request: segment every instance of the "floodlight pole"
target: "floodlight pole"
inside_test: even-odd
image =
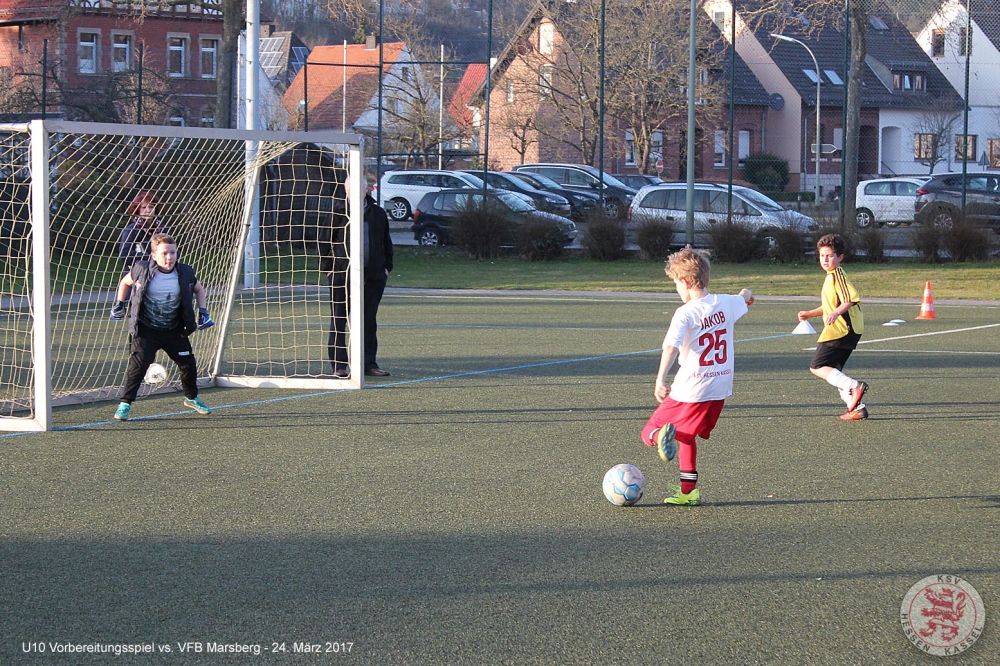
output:
[[[820,140],[820,132],[821,128],[820,115],[821,75],[816,58],[812,50],[803,42],[797,39],[779,34],[771,33],[770,37],[782,41],[794,43],[798,44],[806,49],[813,61],[816,75],[816,122],[815,148],[814,155],[816,163],[815,170],[814,197],[814,205],[818,206],[820,202],[820,159],[822,146]]]

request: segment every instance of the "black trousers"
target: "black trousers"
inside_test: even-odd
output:
[[[130,353],[121,400],[130,404],[135,401],[140,386],[150,365],[154,362],[157,351],[162,349],[179,368],[181,384],[185,396],[190,399],[197,397],[197,368],[189,338],[177,329],[166,331],[151,328],[140,322],[136,333],[131,340]]]
[[[328,342],[328,354],[334,371],[348,369],[348,351],[347,346],[349,281],[344,273],[335,273],[331,278],[331,321]],[[364,371],[378,367],[376,358],[378,346],[377,335],[377,311],[387,283],[387,277],[383,272],[380,278],[366,278],[363,291],[364,343]]]

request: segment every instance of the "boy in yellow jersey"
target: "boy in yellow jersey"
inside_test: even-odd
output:
[[[846,240],[838,234],[829,234],[820,238],[817,244],[820,265],[827,273],[821,294],[821,307],[811,310],[805,310],[798,313],[799,322],[822,314],[824,325],[810,369],[814,375],[823,379],[838,389],[848,409],[839,419],[849,421],[867,419],[870,414],[862,400],[868,388],[866,383],[852,378],[841,372],[864,331],[864,324],[859,294],[850,282],[841,266],[846,252]]]

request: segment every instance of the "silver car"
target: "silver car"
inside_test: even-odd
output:
[[[732,192],[733,221],[748,225],[767,241],[770,248],[774,247],[776,241],[768,233],[785,226],[795,228],[807,235],[819,227],[814,219],[800,213],[786,209],[765,195],[750,188],[733,185]],[[683,237],[686,221],[686,184],[678,182],[644,186],[636,195],[629,210],[629,226],[636,226],[648,220],[672,221],[678,234]],[[728,221],[728,185],[719,183],[694,183],[694,240],[697,247],[708,246],[708,232],[713,226]]]

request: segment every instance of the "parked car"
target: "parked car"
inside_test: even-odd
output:
[[[645,174],[613,174],[613,177],[632,188],[638,190],[647,185],[654,185],[666,182],[658,176]]]
[[[568,199],[560,195],[535,188],[524,181],[508,173],[497,171],[486,171],[485,178],[487,184],[495,188],[516,192],[526,196],[531,199],[538,210],[548,212],[565,217],[569,217],[571,212],[571,206]],[[484,172],[468,170],[465,172],[475,175],[482,180]]]
[[[600,198],[599,194],[589,191],[570,189],[564,187],[547,177],[537,173],[530,173],[526,171],[512,171],[508,174],[526,182],[535,188],[565,197],[569,201],[571,209],[570,217],[577,222],[585,221],[593,211],[598,209],[600,205]]]
[[[962,218],[962,195],[963,173],[953,173],[934,176],[916,191],[915,210],[914,220],[920,224],[932,224],[942,227],[949,227]],[[989,226],[1000,234],[1000,173],[965,173],[965,220]]]
[[[448,189],[462,188],[481,189],[487,187],[478,176],[458,171],[442,170],[400,170],[388,172],[382,175],[377,191],[381,198],[381,204],[392,220],[402,221],[412,216],[412,212],[427,193]]]
[[[910,224],[913,220],[913,209],[917,189],[927,182],[928,178],[912,177],[894,177],[861,181],[858,185],[856,199],[856,222],[858,227],[868,228],[874,225],[895,227],[902,223]]]
[[[550,178],[562,186],[568,188],[599,193],[601,188],[600,172],[596,168],[584,165],[553,163],[532,163],[515,166],[512,170],[517,172],[524,171],[541,174]],[[611,218],[624,218],[635,194],[636,190],[626,185],[609,174],[603,173],[604,206],[606,215]]]
[[[792,227],[804,233],[808,239],[809,233],[819,229],[815,219],[794,211],[788,210],[761,193],[748,187],[734,185],[732,189],[733,221],[751,225],[771,249],[775,246],[774,231],[783,227]],[[672,221],[683,239],[686,220],[686,182],[646,186],[637,193],[629,212],[630,227],[648,220]],[[707,247],[707,235],[712,226],[726,222],[728,214],[728,188],[726,184],[701,182],[694,185],[694,218],[695,246]]]
[[[565,234],[564,245],[572,244],[578,233],[575,223],[565,217],[537,210],[532,203],[516,193],[503,190],[472,191],[468,189],[450,189],[425,195],[414,211],[412,230],[416,241],[421,245],[428,246],[447,245],[451,243],[451,230],[454,219],[467,211],[488,206],[495,206],[504,211],[507,218],[513,225],[521,224],[531,219],[545,219],[557,222]]]

